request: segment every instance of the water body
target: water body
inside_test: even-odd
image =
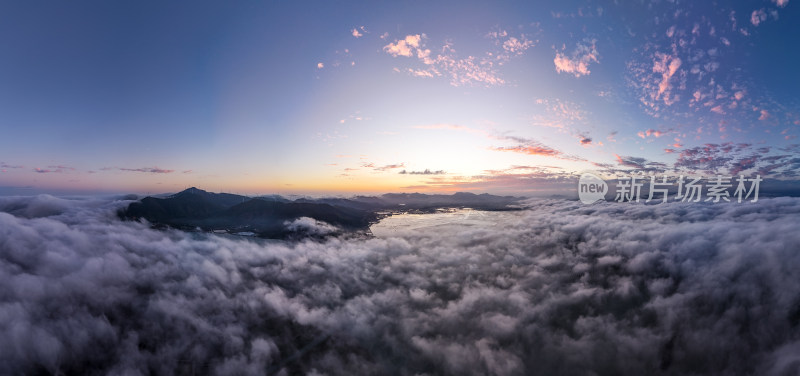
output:
[[[456,209],[456,210],[425,214],[399,214],[386,217],[370,228],[374,236],[381,238],[407,236],[419,231],[439,228],[448,232],[454,230],[475,228],[488,229],[497,227],[501,220],[510,216],[519,216],[519,212],[512,212],[482,211],[470,209]]]

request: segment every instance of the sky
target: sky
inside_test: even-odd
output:
[[[243,194],[353,194],[391,192],[444,192],[465,191],[535,195],[574,180],[579,172],[743,175],[796,180],[800,166],[800,74],[797,69],[798,3],[787,0],[728,2],[682,1],[612,3],[587,1],[519,2],[211,2],[147,1],[127,3],[95,1],[65,2],[32,1],[0,3],[0,194],[35,192],[174,192],[191,186]]]

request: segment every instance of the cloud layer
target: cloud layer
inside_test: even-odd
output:
[[[253,241],[209,235],[150,230],[146,224],[118,221],[113,212],[126,201],[62,199],[43,195],[35,198],[4,198],[0,204],[0,335],[0,373],[133,374],[209,373],[226,374],[577,374],[780,374],[800,371],[800,281],[795,277],[800,264],[800,235],[796,230],[800,214],[800,198],[765,199],[753,204],[708,205],[690,204],[643,205],[608,203],[590,206],[563,200],[533,200],[526,211],[484,214],[478,222],[460,221],[432,226],[398,227],[391,237],[290,243]]]

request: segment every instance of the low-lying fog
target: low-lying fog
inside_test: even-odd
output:
[[[114,211],[128,202],[105,199],[69,199],[38,197],[0,197],[0,373],[130,374],[391,374],[604,375],[631,374],[796,374],[800,369],[800,198],[772,198],[753,203],[643,205],[612,203],[585,206],[576,201],[530,200],[528,210],[512,212],[459,211],[429,215],[404,215],[387,218],[372,228],[373,239],[332,238],[325,241],[269,242],[240,237],[153,230],[145,223],[119,221]]]

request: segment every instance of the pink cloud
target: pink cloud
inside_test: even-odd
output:
[[[500,46],[502,50],[493,53],[499,65],[502,65],[512,57],[521,55],[528,49],[534,46],[538,41],[530,40],[527,36],[523,34],[518,37],[513,36],[509,37],[509,33],[503,29],[499,31],[494,31],[487,34],[487,37],[493,40],[496,45]]]
[[[652,129],[647,129],[649,130],[637,132],[639,133],[636,134],[641,138],[645,139],[644,138],[652,136],[659,138],[662,136],[666,135],[668,133],[672,131],[670,130],[664,131]]]
[[[596,40],[586,40],[585,43],[578,43],[570,56],[558,51],[554,60],[557,73],[566,73],[571,74],[576,77],[579,77],[590,74],[589,65],[592,63],[599,63],[599,54],[596,48]]]
[[[766,120],[771,117],[771,114],[766,110],[762,110],[764,109],[760,110],[760,115],[758,119],[759,120],[761,121]]]
[[[535,104],[544,106],[546,114],[542,115],[538,115],[534,117],[533,124],[555,128],[564,128],[573,124],[586,122],[587,114],[577,103],[556,99],[540,99],[536,100]]]
[[[366,31],[366,30],[364,26],[361,26],[357,28],[353,28],[351,31],[351,35],[356,38],[359,38],[363,36]]]
[[[410,57],[414,55],[414,51],[419,47],[422,37],[419,33],[414,35],[408,35],[403,39],[387,45],[383,47],[384,51],[395,57],[399,56]]]
[[[492,148],[492,150],[499,151],[507,151],[525,154],[530,155],[553,156],[558,156],[562,154],[559,151],[545,146],[517,146],[515,147],[502,147]]]
[[[439,53],[433,53],[431,49],[426,48],[426,34],[414,34],[388,44],[383,47],[383,51],[394,57],[403,57],[416,58],[420,66],[402,69],[394,68],[398,72],[405,72],[413,76],[430,78],[437,77],[445,77],[449,79],[451,85],[458,86],[480,83],[489,86],[505,85],[505,81],[498,73],[497,68],[502,65],[513,57],[522,55],[525,51],[535,45],[536,41],[528,39],[525,34],[510,37],[506,31],[497,31],[488,33],[488,37],[494,39],[496,50],[486,52],[482,55],[470,55],[463,58],[459,57],[451,42],[447,42],[440,48],[434,48]]]
[[[663,96],[665,102],[668,106],[676,100],[671,94],[672,85],[670,81],[680,67],[682,63],[681,59],[676,56],[660,53],[656,53],[656,58],[653,63],[653,72],[661,74],[661,80],[658,86],[658,91],[655,97],[657,100]]]
[[[515,37],[511,37],[502,44],[503,49],[508,53],[516,55],[522,54],[526,50],[530,47],[534,45],[533,41],[525,39],[526,38],[519,39]]]
[[[759,24],[767,19],[767,15],[763,8],[758,10],[754,10],[751,15],[751,23],[755,26],[759,26]]]
[[[495,68],[495,59],[501,59],[501,63],[509,57],[509,51],[498,54],[487,53],[483,58],[472,56],[464,58],[458,58],[455,50],[450,43],[446,43],[435,56],[424,46],[425,34],[406,35],[406,37],[384,46],[383,50],[394,57],[415,57],[422,64],[421,68],[409,68],[405,71],[416,77],[435,77],[444,76],[449,78],[451,85],[456,86],[477,83],[482,83],[490,86],[506,84],[504,80],[500,78]],[[525,41],[518,40],[507,46],[517,54],[521,54],[522,50],[531,44]]]
[[[408,68],[408,72],[412,75],[416,77],[433,77],[434,75],[432,72],[424,70],[417,70],[410,68]]]
[[[712,112],[722,115],[726,114],[726,113],[722,107],[721,105],[718,105],[712,108],[711,109]]]

